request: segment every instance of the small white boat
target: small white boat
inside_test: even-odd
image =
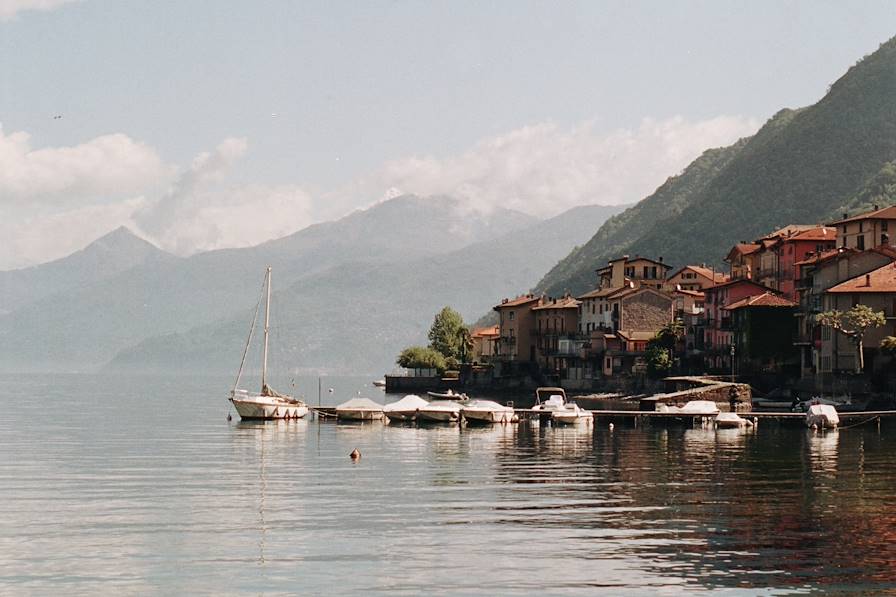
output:
[[[361,421],[382,419],[384,415],[383,406],[367,398],[359,398],[351,399],[337,406],[335,410],[338,419],[342,420]]]
[[[379,379],[381,380],[376,380],[372,382],[373,387],[383,388],[387,385],[384,379]]]
[[[807,427],[813,427],[825,429],[834,429],[838,427],[840,422],[838,413],[833,405],[825,404],[814,404],[810,406],[806,415],[806,421]]]
[[[416,395],[407,395],[394,403],[386,404],[383,408],[383,414],[391,421],[415,421],[418,409],[430,406],[428,401]]]
[[[753,426],[753,422],[739,416],[733,412],[720,412],[715,419],[715,425],[719,428],[736,428],[749,427]]]
[[[535,404],[532,410],[539,411],[551,411],[563,408],[567,403],[567,399],[565,391],[561,388],[557,387],[538,387],[535,392]]]
[[[309,410],[306,404],[302,401],[274,390],[267,384],[268,339],[270,323],[271,267],[267,267],[265,275],[265,284],[266,300],[262,365],[261,390],[257,395],[239,388],[243,369],[257,322],[258,308],[256,308],[239,369],[236,381],[230,393],[230,400],[241,419],[296,419],[304,417]]]
[[[468,396],[464,393],[457,393],[450,389],[448,391],[443,393],[437,392],[426,392],[430,397],[442,400],[467,400]]]
[[[580,407],[574,403],[567,403],[561,408],[552,410],[551,415],[552,422],[556,424],[564,424],[587,423],[593,422],[593,413]]]
[[[505,406],[493,401],[476,399],[465,403],[461,408],[461,412],[464,418],[467,422],[496,423],[505,423],[516,422],[518,418],[513,407]]]
[[[459,421],[461,405],[456,402],[448,400],[439,400],[430,402],[427,406],[417,409],[417,421],[450,423]]]

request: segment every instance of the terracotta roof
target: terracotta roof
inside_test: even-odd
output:
[[[724,283],[704,289],[704,292],[710,292],[719,289],[735,285],[741,283],[745,283],[750,284],[763,289],[771,291],[772,289],[757,282],[747,279],[742,278],[730,280]]]
[[[734,245],[727,255],[726,257],[726,261],[731,259],[732,253],[737,252],[743,255],[746,255],[754,253],[762,248],[760,244],[746,243],[741,243]]]
[[[817,227],[799,232],[783,240],[823,241],[826,240],[832,241],[836,241],[836,229],[832,227]]]
[[[631,291],[635,289],[632,286],[627,284],[627,286],[610,288],[610,287],[595,289],[576,298],[580,299],[608,297],[618,294],[621,294],[625,291]]]
[[[796,262],[794,265],[807,265],[815,263],[823,262],[836,257],[841,254],[849,252],[850,253],[854,253],[859,252],[855,249],[846,249],[841,247],[820,253],[821,254],[815,254],[811,257],[801,261]]]
[[[713,269],[702,266],[692,265],[688,265],[683,267],[670,277],[673,277],[685,269],[689,269],[702,276],[713,281],[716,284],[725,282],[728,278],[726,273],[714,271]]]
[[[547,301],[543,304],[533,308],[532,310],[569,309],[577,309],[580,303],[581,302],[571,297],[562,297],[559,299],[552,299]]]
[[[817,225],[811,224],[789,224],[770,233],[761,237],[762,240],[776,239],[797,233],[799,232],[817,228]]]
[[[896,262],[894,262],[841,283],[827,290],[828,293],[896,293]]]
[[[617,335],[625,339],[632,341],[648,341],[652,339],[656,336],[656,332],[634,331],[630,331],[618,330]]]
[[[894,205],[874,211],[868,212],[829,223],[832,226],[860,220],[871,219],[896,219],[896,205]]]
[[[647,257],[639,256],[632,257],[628,256],[608,260],[610,264],[614,262],[622,260],[626,263],[632,263],[638,261],[646,261],[668,269],[666,270],[672,269],[672,266],[667,264],[662,261],[655,260]],[[608,265],[595,270],[598,272],[608,271],[612,269],[611,265]]]
[[[529,294],[520,296],[513,299],[506,299],[500,304],[495,306],[494,309],[497,309],[510,307],[514,307],[527,304],[531,302],[541,300],[541,296],[538,296]]]
[[[742,308],[753,307],[795,307],[798,305],[791,301],[770,292],[745,298],[725,306],[724,309],[730,311]]]
[[[483,337],[500,336],[500,329],[498,325],[489,327],[473,329],[471,333],[471,337],[477,338],[478,337]]]

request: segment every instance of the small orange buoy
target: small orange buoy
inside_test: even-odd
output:
[[[354,461],[360,460],[361,456],[361,454],[359,450],[358,449],[354,449],[350,454],[350,458]]]

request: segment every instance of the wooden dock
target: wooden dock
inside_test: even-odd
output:
[[[596,425],[598,421],[625,423],[637,426],[653,423],[662,424],[680,424],[691,425],[707,417],[671,412],[624,410],[591,410]],[[804,425],[806,413],[756,411],[736,413],[743,418],[756,419],[760,423],[777,423],[787,425]],[[870,411],[838,412],[842,427],[861,424],[879,419],[896,419],[896,410],[887,410],[883,411]],[[529,408],[516,408],[515,411],[522,420],[549,416],[546,412]],[[316,412],[320,418],[336,418],[335,407],[311,407],[312,411]]]

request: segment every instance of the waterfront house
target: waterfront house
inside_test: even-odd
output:
[[[704,290],[705,298],[705,337],[704,341],[705,351],[705,365],[708,370],[729,371],[731,365],[730,350],[734,340],[730,317],[730,313],[725,309],[728,305],[749,297],[765,293],[771,289],[749,279],[733,279],[728,282]]]
[[[717,285],[728,281],[728,276],[723,272],[719,272],[704,265],[686,265],[671,275],[667,278],[666,287],[667,290],[673,290],[678,289],[696,291],[700,291],[705,288]]]
[[[705,311],[705,292],[682,289],[676,289],[671,293],[675,302],[674,309],[674,319],[681,321],[685,333],[678,351],[684,358],[681,363],[683,371],[690,373],[701,373],[703,369],[702,357],[704,350],[706,320]]]
[[[660,289],[665,285],[669,271],[673,267],[664,263],[662,257],[655,260],[639,256],[631,258],[627,255],[609,261],[608,265],[597,270],[598,278],[598,288],[619,288],[625,285],[626,280],[633,282],[636,287],[649,287]]]
[[[816,316],[825,309],[823,304],[824,294],[827,290],[841,283],[870,272],[896,260],[896,250],[890,247],[881,246],[867,251],[860,251],[854,248],[839,248],[812,256],[796,264],[800,270],[798,283],[799,309],[796,314],[797,318],[797,337],[794,343],[801,349],[801,377],[806,378],[814,378],[816,385],[821,385],[832,370],[833,356],[831,341],[832,337],[830,328],[824,328],[817,323]],[[822,361],[822,345],[824,341],[825,346],[824,357]]]
[[[730,317],[733,336],[732,343],[735,348],[736,374],[785,373],[795,377],[799,372],[799,353],[792,340],[796,327],[795,313],[798,304],[769,290],[728,304],[724,307]]]
[[[568,295],[560,298],[548,298],[532,309],[535,321],[536,359],[541,371],[555,376],[558,380],[566,378],[571,374],[575,377],[581,377],[581,367],[578,366],[584,342],[578,335],[578,317],[580,302]]]
[[[755,271],[758,270],[757,259],[757,254],[762,247],[759,243],[749,243],[741,242],[732,247],[725,259],[729,266],[729,279],[733,280],[740,279],[744,279],[751,280]]]
[[[837,310],[845,312],[857,304],[866,305],[875,311],[882,311],[886,318],[886,324],[882,327],[870,329],[864,337],[865,353],[865,371],[873,371],[881,340],[887,336],[896,336],[896,262],[892,262],[838,284],[826,290],[823,296],[823,311]],[[844,335],[824,325],[822,329],[820,368],[821,374],[854,371],[857,358],[855,345]]]
[[[471,360],[474,362],[487,362],[499,354],[498,350],[500,334],[500,325],[480,328],[475,328],[471,331],[472,351]]]
[[[837,246],[862,250],[876,246],[890,244],[890,236],[896,226],[896,206],[891,206],[881,209],[875,204],[872,211],[850,217],[845,212],[842,219],[829,224],[837,229]]]
[[[798,301],[797,283],[800,273],[797,263],[810,257],[814,254],[818,254],[833,250],[836,246],[836,229],[829,227],[816,227],[799,231],[778,238],[772,247],[777,259],[776,274],[767,285],[777,290],[790,301]]]
[[[535,328],[534,316],[532,309],[543,303],[543,297],[531,294],[527,294],[511,299],[505,299],[493,308],[499,314],[499,336],[497,342],[497,353],[494,360],[514,362],[536,362],[536,349],[534,332]]]

